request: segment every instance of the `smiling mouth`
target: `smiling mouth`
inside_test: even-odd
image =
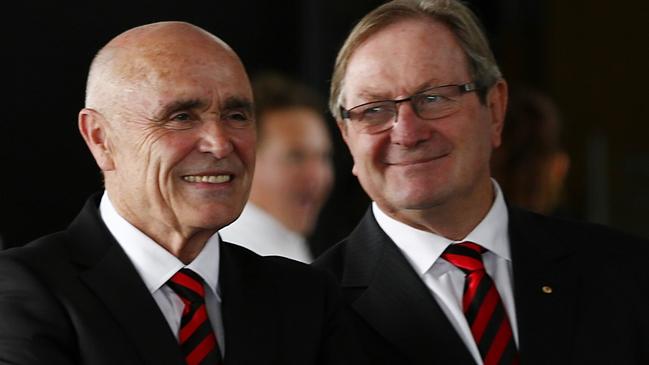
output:
[[[412,165],[421,164],[433,161],[438,160],[447,156],[448,156],[448,154],[444,154],[438,156],[426,158],[417,159],[413,160],[405,161],[392,162],[388,162],[388,165],[399,166],[405,166]]]
[[[231,181],[233,175],[226,174],[221,175],[192,175],[182,176],[183,180],[188,182],[195,183],[203,183],[216,184],[225,183]]]

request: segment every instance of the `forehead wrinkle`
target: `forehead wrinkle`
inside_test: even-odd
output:
[[[163,105],[161,107],[154,115],[153,120],[155,121],[159,121],[172,114],[184,110],[206,110],[210,109],[213,103],[211,100],[200,98],[179,98]],[[231,96],[226,98],[221,102],[219,102],[218,109],[210,113],[219,115],[221,111],[226,110],[240,109],[252,113],[254,108],[252,102],[245,97]]]
[[[186,23],[176,22],[162,22],[135,28],[119,35],[102,48],[93,61],[88,78],[86,101],[86,107],[96,108],[116,103],[120,100],[115,100],[119,95],[123,95],[140,88],[147,83],[153,86],[179,70],[185,65],[219,65],[219,61],[241,62],[233,51],[225,42],[197,27]]]
[[[373,90],[375,89],[379,89],[379,87],[369,87],[363,89],[357,93],[356,98],[362,100],[366,100],[363,103],[378,101],[384,101],[407,97],[425,90],[442,85],[442,82],[435,78],[430,79],[420,83],[413,87],[404,88],[405,92],[394,95],[396,94],[387,90],[383,91]]]
[[[427,19],[413,18],[398,21],[376,32],[360,43],[350,55],[342,85],[344,92],[345,81],[351,73],[370,81],[369,86],[366,91],[374,91],[375,87],[370,83],[374,79],[390,79],[394,85],[400,85],[399,90],[391,90],[394,94],[384,95],[377,93],[367,93],[362,97],[404,97],[431,87],[468,81],[463,77],[458,81],[456,73],[469,71],[467,58],[456,37],[445,23],[437,21],[431,21]],[[453,49],[440,57],[433,52],[426,52],[420,48],[406,47],[394,47],[394,39],[403,39],[405,36],[420,43],[428,45],[429,50],[447,46]],[[432,78],[422,83],[417,76],[427,70],[432,75],[437,75],[438,79]],[[463,67],[456,69],[448,70],[448,65],[450,61]],[[397,62],[400,67],[392,67]],[[363,95],[359,93],[358,95],[348,94],[348,96]],[[391,87],[384,84],[384,88]],[[358,60],[362,56],[362,62]]]

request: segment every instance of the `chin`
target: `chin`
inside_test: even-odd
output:
[[[434,192],[428,191],[423,191],[414,192],[402,191],[391,200],[391,205],[399,209],[420,210],[432,208],[443,204],[444,200],[443,194],[431,194]]]
[[[221,212],[218,214],[214,214],[195,216],[193,220],[194,226],[203,228],[209,230],[218,230],[228,225],[237,219],[238,215],[230,214],[224,214]]]

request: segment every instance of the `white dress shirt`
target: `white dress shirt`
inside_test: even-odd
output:
[[[223,240],[245,247],[258,254],[264,256],[274,255],[281,256],[306,263],[311,263],[313,259],[305,238],[299,234],[290,230],[272,216],[262,209],[249,202],[248,202],[244,208],[240,217],[230,225],[224,228],[219,232]]]
[[[462,299],[464,287],[465,275],[461,270],[440,257],[449,244],[458,242],[469,241],[479,244],[489,251],[482,255],[486,271],[491,276],[501,297],[512,327],[514,339],[518,345],[518,334],[513,293],[512,267],[508,231],[508,212],[500,188],[496,182],[492,179],[495,193],[494,203],[482,221],[462,240],[454,241],[426,231],[419,230],[396,220],[381,211],[377,204],[373,202],[372,209],[376,220],[381,228],[396,244],[425,283],[478,364],[483,364],[479,351],[462,310]]]
[[[105,191],[100,204],[100,215],[111,233],[130,259],[166,319],[173,334],[177,339],[184,305],[180,297],[165,283],[177,272],[183,268],[191,269],[203,279],[207,288],[205,298],[207,313],[215,333],[221,351],[224,355],[224,349],[225,340],[221,315],[221,300],[218,287],[220,250],[218,233],[211,236],[200,253],[190,264],[186,265],[173,255],[123,218],[116,210]]]

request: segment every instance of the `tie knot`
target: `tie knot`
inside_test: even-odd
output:
[[[472,242],[463,242],[460,243],[449,245],[442,255],[441,257],[468,274],[475,271],[484,270],[484,265],[482,259],[482,254],[487,250],[477,244]]]
[[[190,269],[183,268],[173,275],[171,279],[166,284],[184,301],[191,303],[204,303],[205,291],[202,278]]]

